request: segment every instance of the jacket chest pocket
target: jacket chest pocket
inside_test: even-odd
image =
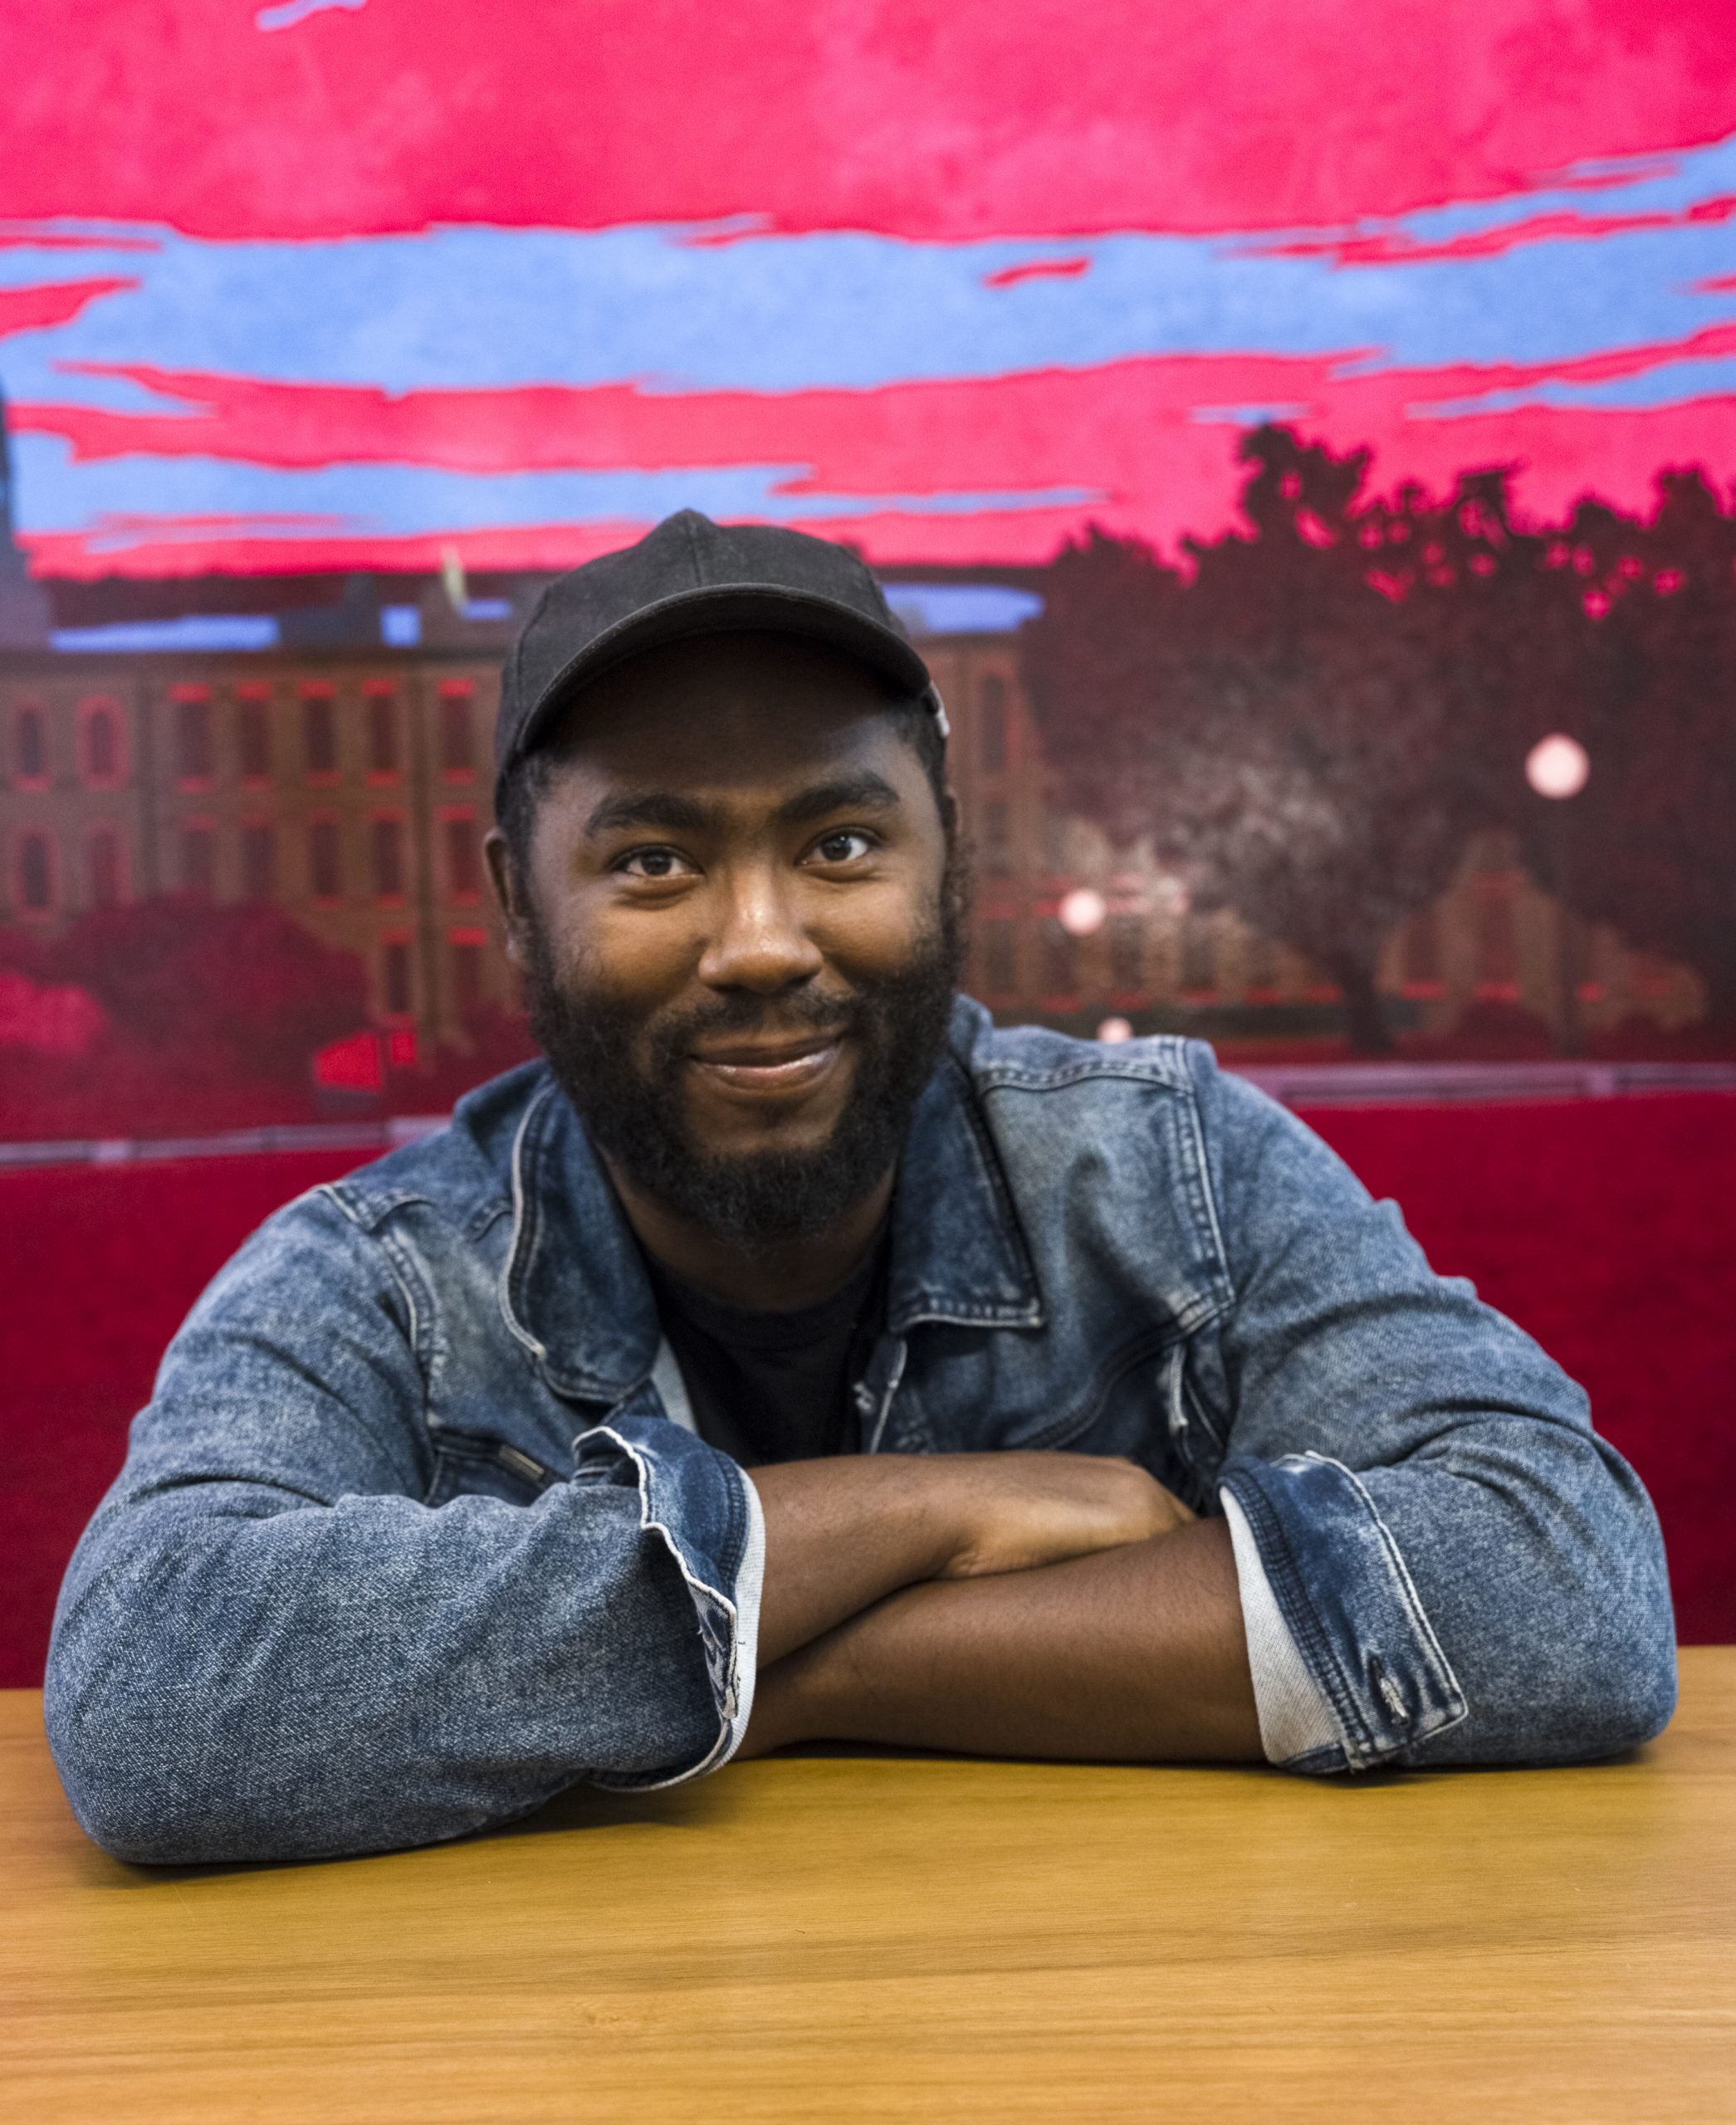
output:
[[[1112,1367],[1083,1416],[1076,1416],[1069,1426],[1029,1443],[1069,1450],[1125,1457],[1139,1463],[1198,1512],[1212,1510],[1216,1472],[1225,1454],[1222,1429],[1192,1374],[1201,1357],[1200,1336],[1132,1352]]]
[[[484,1496],[527,1507],[558,1478],[556,1473],[510,1443],[482,1436],[443,1430],[435,1434],[435,1462],[433,1478],[423,1502],[435,1508],[460,1496]]]

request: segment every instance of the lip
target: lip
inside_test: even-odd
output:
[[[843,1034],[831,1033],[756,1043],[743,1042],[693,1053],[689,1059],[714,1082],[738,1092],[781,1094],[808,1089],[829,1073],[839,1060],[843,1047]]]

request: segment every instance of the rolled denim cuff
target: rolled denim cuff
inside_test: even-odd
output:
[[[1271,1589],[1252,1530],[1232,1491],[1219,1492],[1223,1512],[1230,1530],[1248,1657],[1264,1751],[1269,1761],[1284,1766],[1338,1744],[1339,1737],[1327,1701],[1296,1649]]]
[[[641,1531],[660,1537],[682,1575],[695,1611],[717,1725],[716,1737],[693,1761],[634,1774],[597,1774],[591,1782],[609,1790],[653,1790],[696,1778],[721,1766],[739,1746],[751,1713],[756,1674],[758,1623],[765,1555],[764,1514],[752,1483],[736,1463],[660,1416],[620,1416],[581,1434],[575,1444],[575,1483],[632,1483],[639,1493]]]
[[[1240,1509],[1257,1545],[1265,1578],[1296,1651],[1331,1711],[1341,1742],[1289,1760],[1289,1769],[1317,1772],[1367,1770],[1411,1755],[1423,1742],[1464,1720],[1469,1707],[1432,1628],[1399,1548],[1363,1483],[1342,1463],[1310,1452],[1267,1462],[1238,1456],[1224,1464],[1219,1481]]]

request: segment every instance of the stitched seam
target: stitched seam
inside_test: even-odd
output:
[[[402,1258],[401,1253],[382,1232],[369,1234],[384,1262],[407,1308],[409,1346],[423,1379],[425,1400],[429,1383],[430,1369],[438,1355],[432,1346],[433,1310],[431,1300],[425,1308],[418,1307],[414,1286],[420,1283]]]
[[[465,1229],[467,1238],[473,1243],[480,1240],[500,1218],[511,1215],[512,1205],[509,1198],[500,1198],[483,1204],[473,1214]]]
[[[345,1181],[318,1185],[306,1194],[323,1196],[332,1203],[352,1225],[370,1235],[404,1207],[418,1203],[437,1209],[440,1208],[436,1198],[421,1190],[396,1190],[387,1191],[362,1190]]]
[[[406,1341],[422,1385],[424,1412],[429,1399],[428,1357],[423,1346],[420,1317],[414,1293],[400,1269],[395,1252],[374,1227],[360,1220],[335,1192],[335,1184],[322,1184],[298,1200],[306,1200],[316,1194],[325,1196],[379,1257],[404,1308]],[[394,1449],[394,1442],[373,1419],[347,1403],[349,1411],[375,1441],[383,1454],[389,1458]],[[421,1435],[427,1441],[426,1427]]]
[[[515,1341],[540,1363],[547,1360],[546,1349],[520,1321],[513,1301],[513,1282],[522,1263],[528,1263],[537,1233],[535,1202],[525,1187],[524,1167],[528,1138],[552,1087],[545,1087],[533,1099],[515,1134],[511,1160],[513,1234],[497,1288],[498,1306],[504,1323]]]
[[[1023,1329],[1042,1326],[1044,1318],[1039,1302],[1034,1300],[1020,1307],[1000,1305],[972,1306],[924,1292],[917,1293],[911,1311],[902,1310],[890,1325],[901,1332],[908,1327],[923,1323],[971,1326],[990,1325]]]
[[[1011,1231],[1025,1286],[1033,1297],[1027,1302],[1037,1319],[1041,1320],[1041,1297],[1029,1246],[1011,1192],[1007,1187],[998,1151],[980,1109],[976,1088],[966,1066],[948,1049],[946,1060],[961,1080],[963,1096],[961,1106],[998,1208]]]
[[[1236,1295],[1211,1182],[1197,1086],[1190,1077],[1186,1100],[1188,1121],[1196,1165],[1193,1180],[1197,1193],[1196,1213],[1202,1205],[1210,1227],[1220,1275],[1228,1302],[1234,1304]]]
[[[1011,1229],[1020,1269],[1030,1297],[1027,1302],[1035,1320],[1044,1318],[1044,1292],[1037,1282],[1037,1269],[1030,1258],[1030,1242],[1025,1236],[1011,1189],[1007,1187],[1007,1175],[1000,1170],[1000,1154],[989,1128],[971,1075],[951,1049],[945,1058],[961,1080],[962,1108],[995,1199],[995,1205]]]
[[[979,1081],[995,1088],[1044,1090],[1102,1079],[1121,1079],[1179,1093],[1186,1088],[1171,1069],[1154,1059],[1151,1062],[1090,1060],[1056,1066],[1046,1071],[1010,1061],[989,1062],[980,1067]]]
[[[651,1514],[649,1467],[638,1448],[611,1426],[599,1426],[599,1433],[613,1440],[629,1458],[637,1473],[642,1532],[653,1531],[661,1536],[692,1595],[702,1594],[721,1607],[730,1621],[729,1662],[725,1678],[724,1704],[734,1703],[738,1696],[740,1615],[733,1600],[694,1575],[668,1525]],[[733,1722],[721,1704],[717,1708],[720,1731],[712,1747],[692,1770],[658,1783],[672,1784],[704,1775],[728,1748]],[[741,1505],[732,1488],[729,1491],[729,1536],[731,1551],[739,1552],[744,1546],[736,1534]],[[743,1473],[741,1481],[751,1480]],[[711,1665],[707,1662],[708,1682]]]
[[[1029,1297],[1020,1302],[995,1301],[980,1305],[942,1295],[932,1298],[927,1292],[917,1293],[914,1310],[901,1307],[889,1318],[888,1326],[900,1334],[920,1321],[972,1326],[991,1323],[1040,1328],[1045,1322],[1041,1292],[1016,1207],[1006,1186],[999,1157],[979,1107],[976,1086],[966,1064],[949,1048],[944,1062],[960,1078],[962,1094],[960,1102],[985,1179],[1016,1258],[1016,1273],[1022,1276]]]
[[[1338,1468],[1352,1484],[1373,1522],[1391,1571],[1398,1585],[1401,1602],[1418,1636],[1422,1639],[1460,1709],[1425,1728],[1428,1735],[1445,1732],[1469,1717],[1469,1705],[1465,1693],[1433,1629],[1401,1549],[1358,1474],[1343,1463],[1311,1450],[1306,1457]]]

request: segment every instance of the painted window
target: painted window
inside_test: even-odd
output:
[[[310,823],[307,830],[308,865],[311,892],[315,899],[336,900],[342,896],[342,870],[339,826],[335,820],[317,820]]]
[[[255,782],[269,780],[272,769],[272,751],[268,701],[262,697],[244,697],[237,703],[237,732],[241,771],[244,779]]]
[[[384,1011],[392,1015],[405,1015],[413,1009],[410,947],[407,940],[390,940],[383,944],[381,957],[381,991]]]
[[[467,776],[474,771],[474,759],[471,693],[467,691],[443,691],[440,703],[440,754],[443,771],[449,776]]]
[[[51,848],[46,834],[29,832],[22,837],[18,856],[18,886],[20,902],[27,913],[44,913],[51,909],[53,903],[53,869]]]
[[[447,885],[451,896],[458,899],[475,898],[480,892],[480,864],[474,816],[470,814],[449,816],[445,823],[445,849]]]
[[[366,702],[369,772],[373,775],[383,778],[395,777],[399,770],[398,705],[389,695],[371,694]]]
[[[104,700],[82,704],[81,712],[84,771],[87,781],[98,785],[110,785],[122,779],[120,715],[115,704]]]
[[[376,896],[384,898],[401,897],[404,890],[403,835],[402,821],[395,818],[379,818],[372,822],[370,836],[374,883]]]
[[[271,898],[276,887],[276,838],[274,827],[267,821],[245,822],[242,833],[242,887],[245,897],[256,901]]]
[[[458,1015],[466,1019],[479,1010],[483,1000],[483,946],[480,940],[467,937],[454,938],[449,947],[453,1002]]]
[[[330,695],[319,694],[305,696],[303,705],[304,752],[306,773],[311,776],[326,776],[336,774],[338,765],[335,703]]]
[[[213,770],[210,704],[208,699],[194,696],[178,699],[174,704],[175,759],[177,776],[183,782],[201,783],[210,779]]]
[[[14,773],[21,781],[38,781],[46,779],[47,772],[46,727],[42,709],[28,705],[17,711],[14,725]]]

